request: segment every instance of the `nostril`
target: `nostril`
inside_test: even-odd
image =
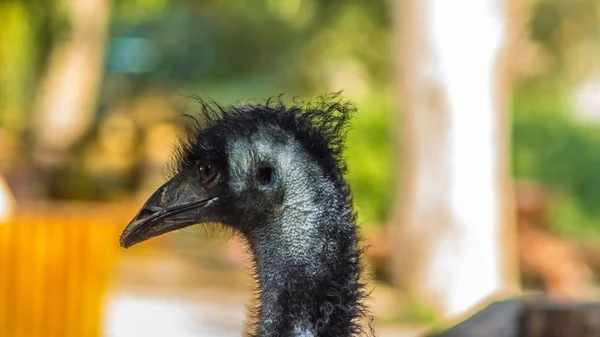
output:
[[[149,209],[145,208],[140,211],[138,216],[141,218],[145,218],[150,216],[151,214],[152,216],[152,212]]]
[[[270,185],[272,181],[273,177],[273,169],[267,166],[265,166],[258,169],[256,177],[257,182],[262,185]]]
[[[141,210],[140,211],[138,216],[141,218],[145,218],[148,217],[152,215],[157,211],[155,210],[153,210],[147,207],[145,207]]]

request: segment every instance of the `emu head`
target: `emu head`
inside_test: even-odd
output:
[[[123,247],[128,247],[156,236],[195,224],[221,223],[243,233],[248,238],[262,238],[286,240],[302,235],[306,238],[319,235],[326,228],[316,228],[315,216],[325,217],[342,202],[350,196],[343,176],[346,168],[342,159],[346,126],[354,108],[334,94],[304,105],[287,107],[280,102],[225,108],[215,104],[202,103],[202,113],[195,126],[188,132],[177,153],[174,176],[154,192],[122,233],[120,242]],[[299,222],[305,223],[306,228],[296,227]],[[349,217],[353,211],[343,209]]]

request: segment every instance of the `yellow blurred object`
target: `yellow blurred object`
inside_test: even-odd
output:
[[[88,337],[101,336],[105,295],[109,286],[118,250],[118,237],[124,221],[115,213],[115,207],[75,206],[43,206],[19,211],[14,220],[0,226],[0,336],[13,337]]]

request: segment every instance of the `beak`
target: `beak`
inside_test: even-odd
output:
[[[139,212],[124,229],[120,237],[120,245],[124,248],[128,248],[136,244],[157,236],[201,222],[206,222],[211,220],[207,207],[218,198],[214,196],[206,195],[199,195],[199,193],[191,188],[191,184],[186,184],[185,180],[174,178],[169,181],[156,190],[145,203]]]

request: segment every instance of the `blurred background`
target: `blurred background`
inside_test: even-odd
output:
[[[435,1],[223,0],[0,0],[0,336],[240,336],[253,285],[242,240],[193,227],[158,238],[126,251],[118,248],[118,235],[150,193],[163,182],[178,130],[187,122],[181,115],[199,110],[193,96],[207,97],[228,104],[283,95],[284,101],[343,90],[344,97],[355,103],[359,110],[349,134],[346,154],[360,225],[370,247],[366,259],[372,273],[374,325],[381,335],[409,336],[471,308],[498,291],[547,293],[567,299],[595,299],[600,262],[600,0],[472,0],[459,9]],[[449,233],[487,229],[489,246],[481,248],[459,240],[456,247],[469,248],[444,265],[448,278],[492,284],[453,307],[439,294],[452,291],[424,280],[441,275],[424,272],[439,253],[424,253]],[[494,210],[460,222],[434,212],[452,203],[459,214],[477,214],[483,206]],[[440,200],[416,202],[420,184],[428,182]],[[495,281],[482,280],[478,262],[498,272]],[[491,257],[472,264],[462,254]],[[435,213],[433,217],[419,215],[424,208]],[[485,144],[470,153],[468,144]],[[412,224],[418,225],[420,233],[411,232]],[[451,135],[470,135],[465,141]]]

